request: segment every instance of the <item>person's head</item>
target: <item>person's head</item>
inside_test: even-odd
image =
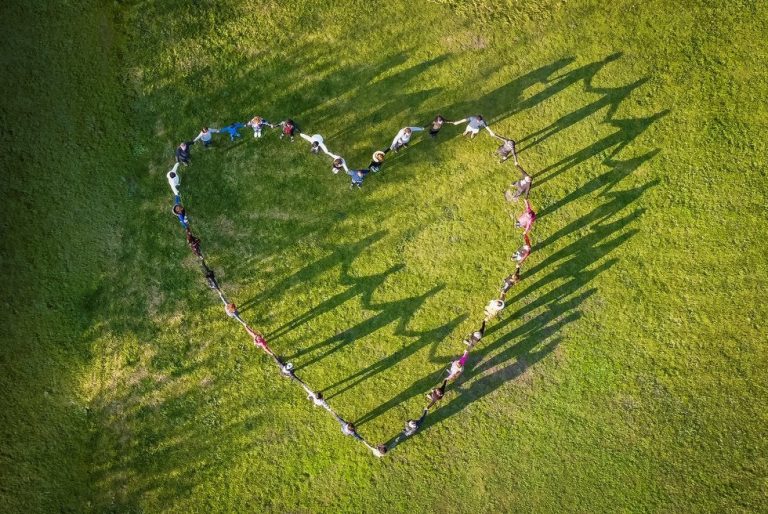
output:
[[[324,398],[323,394],[322,392],[318,392],[315,394],[315,398],[318,400],[323,400]]]
[[[481,114],[477,114],[476,117],[479,121],[483,121],[484,118],[483,117]]]
[[[207,133],[209,130],[209,128],[207,127],[203,127],[202,130],[203,133]]]
[[[412,131],[411,128],[405,128],[404,133],[404,134],[409,135],[413,132]]]
[[[382,455],[386,454],[388,450],[386,445],[384,444],[378,444],[376,447],[377,451]]]
[[[184,213],[184,209],[182,205],[180,204],[175,204],[173,208],[173,212],[178,215],[178,214],[182,214]]]
[[[262,118],[260,116],[256,116],[253,118],[253,122],[256,124],[258,124],[262,122]]]
[[[355,432],[355,427],[353,423],[349,422],[348,421],[345,425],[345,429],[350,432]]]
[[[438,114],[435,119],[435,121],[442,122],[444,121],[444,117],[443,119],[442,115]]]
[[[341,167],[343,162],[344,161],[340,158],[336,158],[335,160],[334,158],[333,165],[335,167]]]
[[[406,423],[406,427],[410,429],[414,429],[417,428],[417,424],[416,420],[409,419]]]
[[[472,339],[478,341],[482,339],[483,335],[480,331],[474,331],[472,335]]]
[[[186,142],[182,142],[179,146],[180,149],[185,150],[187,149],[187,145]]]
[[[172,179],[176,178],[176,173],[172,171],[169,173],[169,177]]]

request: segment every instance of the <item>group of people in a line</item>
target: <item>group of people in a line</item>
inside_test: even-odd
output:
[[[366,168],[350,169],[345,159],[329,150],[322,135],[303,133],[291,118],[274,124],[259,116],[254,116],[249,122],[236,122],[220,128],[204,127],[194,139],[180,143],[175,152],[176,162],[166,175],[174,200],[172,211],[185,231],[187,245],[200,262],[201,270],[207,284],[220,297],[227,315],[240,323],[255,345],[269,355],[280,369],[281,374],[297,382],[303,387],[313,404],[329,412],[339,423],[343,434],[353,437],[363,443],[377,456],[381,456],[402,440],[417,433],[424,423],[430,410],[445,397],[448,385],[455,382],[462,375],[472,350],[484,337],[487,324],[505,308],[506,296],[510,289],[521,280],[521,266],[531,253],[530,232],[537,218],[528,199],[533,179],[519,164],[514,140],[496,135],[480,114],[450,122],[439,114],[426,126],[410,126],[402,128],[388,146],[373,153],[372,160]],[[263,335],[249,326],[241,317],[235,304],[226,297],[220,287],[214,271],[207,264],[201,248],[201,241],[192,231],[187,213],[181,202],[181,184],[179,168],[190,164],[190,148],[198,142],[207,148],[212,145],[214,134],[227,133],[231,142],[241,137],[239,130],[249,126],[253,130],[253,138],[262,138],[265,128],[280,129],[280,137],[294,142],[296,135],[308,142],[312,153],[317,154],[321,152],[331,158],[331,171],[335,174],[342,171],[351,176],[351,187],[360,187],[367,173],[380,171],[387,153],[400,151],[408,147],[414,133],[427,131],[430,137],[435,138],[446,123],[454,125],[467,124],[462,135],[473,139],[483,128],[502,145],[495,151],[501,164],[511,157],[522,176],[504,193],[507,201],[516,201],[524,197],[524,210],[516,219],[515,226],[522,230],[523,245],[511,255],[516,264],[514,272],[504,279],[499,296],[488,303],[481,326],[464,339],[465,349],[461,356],[451,362],[441,383],[426,394],[427,403],[418,418],[406,420],[404,429],[389,446],[382,444],[372,445],[358,433],[356,427],[333,410],[319,391],[315,391],[296,375],[292,363],[286,362],[272,351]]]

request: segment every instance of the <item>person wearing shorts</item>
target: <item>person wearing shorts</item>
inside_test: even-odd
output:
[[[478,114],[464,119],[453,122],[454,125],[459,125],[466,122],[467,124],[463,136],[469,136],[472,140],[484,127],[492,136],[496,136],[490,128],[489,128],[482,115]]]

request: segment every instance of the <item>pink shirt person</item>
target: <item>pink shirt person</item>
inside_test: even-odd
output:
[[[526,234],[530,231],[536,219],[536,213],[532,209],[530,203],[528,199],[525,200],[525,210],[517,219],[516,226],[524,229],[523,233]]]

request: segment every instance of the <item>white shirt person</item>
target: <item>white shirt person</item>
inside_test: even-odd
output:
[[[411,139],[413,132],[419,132],[425,129],[422,127],[405,127],[400,130],[395,137],[392,142],[390,146],[385,152],[392,150],[397,152],[400,148],[407,147],[407,146]]]
[[[326,154],[331,155],[328,150],[324,142],[323,136],[319,134],[315,134],[311,136],[304,133],[300,133],[300,137],[307,141],[311,143],[311,149],[312,153],[318,153],[319,150],[321,150]]]
[[[175,196],[179,196],[180,178],[178,174],[178,168],[180,164],[177,162],[167,174],[167,178],[170,186]]]

